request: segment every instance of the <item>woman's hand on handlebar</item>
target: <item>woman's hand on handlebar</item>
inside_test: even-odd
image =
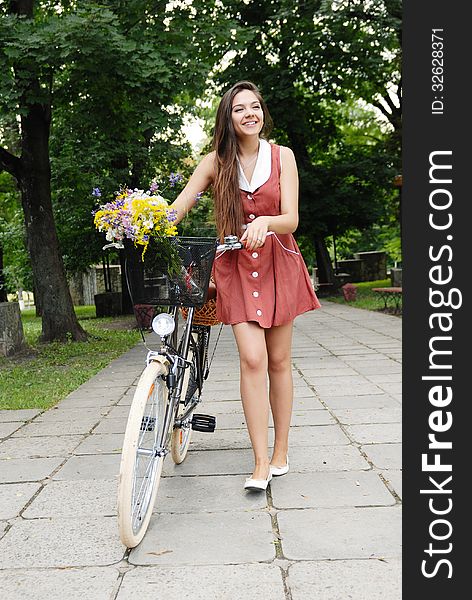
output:
[[[269,224],[270,218],[266,216],[260,216],[247,225],[246,229],[240,239],[245,246],[246,250],[250,251],[250,252],[264,245],[269,228]]]

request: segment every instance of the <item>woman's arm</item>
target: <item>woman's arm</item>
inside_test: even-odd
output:
[[[205,191],[209,187],[213,180],[214,164],[214,157],[215,153],[211,152],[203,158],[194,171],[185,187],[173,203],[168,207],[176,211],[176,219],[173,224],[178,224],[187,214],[196,203],[198,194]]]
[[[281,204],[281,211],[280,215],[270,216],[259,216],[253,222],[249,224],[240,240],[246,242],[246,248],[251,251],[260,244],[259,239],[264,243],[268,231],[284,234],[294,232],[298,225],[298,171],[293,151],[289,148],[281,146],[280,148],[283,167],[280,178]]]

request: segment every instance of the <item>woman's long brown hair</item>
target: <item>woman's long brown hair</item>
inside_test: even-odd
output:
[[[244,217],[239,188],[239,178],[237,162],[238,143],[232,120],[232,105],[234,97],[242,90],[250,90],[255,94],[261,105],[264,117],[264,123],[260,136],[267,137],[272,127],[272,121],[266,105],[256,85],[248,81],[241,81],[232,86],[223,96],[218,107],[212,145],[215,155],[215,175],[213,183],[213,194],[214,198],[216,226],[221,242],[226,235],[234,235],[241,236]]]

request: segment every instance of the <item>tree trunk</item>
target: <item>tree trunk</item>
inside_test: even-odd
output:
[[[320,284],[325,283],[332,284],[334,281],[334,273],[331,261],[326,243],[325,238],[315,238],[314,243],[318,272],[317,270],[318,279]]]
[[[75,340],[85,340],[87,336],[79,324],[75,314],[60,252],[53,214],[50,185],[49,140],[49,123],[48,108],[35,104],[29,106],[28,113],[22,117],[22,146],[20,188],[26,228],[27,245],[30,256],[36,291],[42,311],[42,341],[65,340],[70,336]]]
[[[34,299],[35,313],[36,317],[42,317],[42,308],[40,298],[35,284],[33,279],[33,295]]]
[[[7,292],[5,283],[5,279],[3,271],[3,248],[0,244],[0,303],[3,302],[7,302]]]
[[[42,310],[42,341],[64,340],[70,337],[75,340],[85,340],[87,335],[80,325],[75,314],[60,252],[53,214],[50,184],[51,177],[49,157],[49,138],[51,114],[51,106],[49,102],[40,103],[34,100],[44,94],[35,71],[36,64],[28,64],[22,63],[16,68],[16,76],[29,83],[20,102],[20,107],[23,112],[21,119],[21,156],[19,160],[7,153],[3,152],[4,164],[10,162],[20,188],[26,229],[27,245],[31,261],[37,297]],[[33,17],[34,2],[30,0],[18,0],[10,2],[10,12],[29,18]]]

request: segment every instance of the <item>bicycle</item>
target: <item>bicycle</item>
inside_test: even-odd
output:
[[[202,305],[206,300],[211,270],[216,251],[239,250],[243,247],[236,236],[227,236],[221,245],[217,245],[214,238],[178,238],[179,251],[184,267],[181,275],[174,277],[146,270],[145,266],[137,266],[138,278],[127,272],[131,297],[135,300],[171,308],[166,312],[157,313],[152,322],[152,329],[160,337],[161,345],[158,351],[148,349],[145,368],[139,380],[131,405],[122,448],[118,492],[118,525],[121,542],[130,549],[137,546],[145,535],[156,499],[164,460],[169,452],[176,464],[181,464],[187,456],[192,430],[214,432],[216,425],[215,417],[194,412],[201,399],[203,383],[208,376],[211,362],[208,358],[210,325],[193,325],[195,308]],[[178,335],[178,316],[181,305],[188,307],[187,319],[180,339]]]

